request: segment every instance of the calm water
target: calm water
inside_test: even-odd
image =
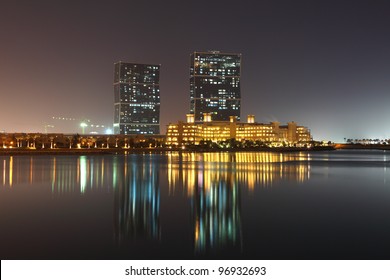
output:
[[[207,259],[211,258],[256,259],[390,259],[390,152],[376,151],[333,151],[310,153],[185,153],[129,155],[47,156],[0,156],[0,259]]]

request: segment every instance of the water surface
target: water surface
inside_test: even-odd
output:
[[[230,259],[390,259],[390,152],[364,150],[305,153],[240,152],[236,153],[188,153],[64,156],[0,156],[0,259]]]

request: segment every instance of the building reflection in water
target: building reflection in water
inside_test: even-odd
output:
[[[115,227],[115,238],[120,243],[131,240],[138,239],[160,239],[160,221],[159,217],[160,205],[160,193],[158,171],[159,169],[158,162],[154,161],[150,156],[146,157],[141,155],[130,155],[123,158],[118,158],[116,163],[118,170],[114,171],[116,183],[115,186],[115,209],[114,213]]]
[[[247,153],[241,152],[239,153],[172,153],[168,155],[168,179],[170,191],[172,194],[178,186],[181,180],[186,187],[184,190],[190,197],[194,192],[195,180],[199,175],[196,170],[209,170],[216,172],[232,173],[236,181],[250,190],[254,190],[255,186],[260,187],[270,187],[279,180],[286,180],[298,182],[304,182],[310,178],[310,154],[306,153],[295,153],[290,154],[274,153],[265,152],[261,153]],[[203,178],[207,187],[210,182],[210,177]]]
[[[299,183],[309,179],[310,173],[310,154],[306,153],[281,154],[277,153],[240,153],[167,153],[167,166],[159,164],[155,156],[151,155],[97,156],[74,156],[58,157],[54,156],[30,157],[3,157],[0,161],[0,185],[11,188],[23,185],[34,185],[50,187],[53,195],[60,196],[71,194],[84,195],[94,192],[114,193],[114,236],[119,243],[136,239],[160,239],[160,205],[159,168],[167,168],[169,194],[174,195],[178,192],[185,193],[191,202],[192,230],[195,252],[200,254],[222,252],[227,248],[241,251],[242,245],[240,195],[243,191],[255,192],[257,188],[268,188],[283,180],[293,181]]]
[[[221,254],[235,252],[242,249],[240,194],[242,190],[239,186],[246,186],[250,192],[257,187],[269,187],[279,180],[302,182],[310,178],[310,156],[306,153],[285,154],[273,153],[172,153],[168,155],[168,180],[170,193],[175,193],[179,187],[183,187],[183,191],[191,198],[193,221],[193,235],[195,251],[200,254]]]
[[[0,183],[5,187],[28,185],[51,187],[51,191],[54,196],[75,195],[86,195],[93,192],[114,193],[115,198],[114,203],[115,223],[114,228],[116,240],[121,241],[134,238],[149,238],[158,239],[160,235],[159,213],[160,203],[160,192],[158,178],[159,163],[153,160],[153,155],[103,156],[95,156],[37,157],[8,157],[0,160],[1,176]]]
[[[195,178],[193,195],[191,201],[194,226],[194,242],[195,252],[199,254],[220,254],[226,252],[233,253],[241,251],[242,247],[240,195],[240,189],[232,172],[221,172],[218,170],[199,169]]]
[[[108,158],[104,156],[68,156],[59,158],[57,157],[15,157],[11,156],[0,160],[0,185],[11,187],[18,185],[40,185],[45,186],[49,181],[51,186],[51,190],[54,195],[77,194],[82,194],[93,191],[98,191],[111,192],[114,184],[113,171],[114,166],[105,163],[107,162],[112,163],[112,158]]]
[[[78,193],[83,195],[90,192],[111,192],[113,185],[113,173],[114,165],[105,163],[107,162],[111,163],[113,159],[102,156],[79,156],[60,160],[55,157],[51,158],[51,182],[53,194],[58,195],[73,194]],[[36,175],[36,170],[32,173]],[[36,168],[34,164],[34,170]]]

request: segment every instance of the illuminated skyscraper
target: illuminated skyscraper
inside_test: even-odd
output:
[[[114,125],[114,134],[160,134],[159,126],[160,104],[159,73],[160,69],[160,65],[151,65],[119,62],[115,64],[114,83],[115,108]]]
[[[218,51],[212,51],[208,52],[195,52],[191,54],[190,73],[190,111],[195,117],[195,121],[203,121],[203,113],[211,113],[213,121],[229,121],[229,116],[236,116],[240,121],[240,106],[241,100],[240,83],[241,61],[241,54],[222,53]]]

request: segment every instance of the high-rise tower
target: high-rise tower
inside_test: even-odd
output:
[[[190,57],[191,61],[190,66],[190,111],[195,117],[195,121],[203,121],[203,113],[211,113],[212,120],[219,121],[228,121],[230,116],[236,116],[237,120],[240,120],[240,106],[241,100],[240,83],[241,61],[241,54],[227,53],[222,53],[218,51],[211,51],[207,52],[194,52]]]
[[[114,125],[114,134],[159,134],[160,97],[159,80],[160,65],[151,65],[119,62],[115,63],[114,78],[114,104],[115,108]]]

